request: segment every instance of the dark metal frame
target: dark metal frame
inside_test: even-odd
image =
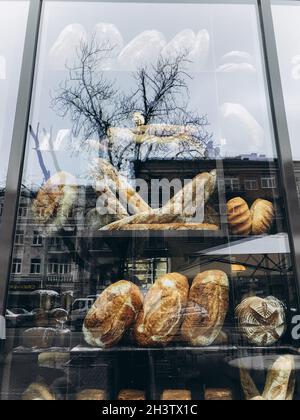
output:
[[[3,210],[2,222],[0,227],[0,340],[5,338],[5,328],[1,330],[1,319],[3,323],[6,307],[7,294],[10,275],[16,225],[21,186],[31,104],[34,82],[35,67],[43,1],[52,2],[53,0],[30,0],[30,6],[25,43],[19,90],[11,149],[7,179],[6,191]],[[299,205],[293,165],[293,160],[289,138],[289,133],[280,74],[271,6],[271,0],[228,0],[228,3],[249,4],[256,4],[259,15],[261,33],[271,109],[272,118],[278,154],[279,165],[281,172],[284,197],[288,219],[289,236],[295,273],[297,278],[298,287],[300,291],[300,228]],[[206,0],[148,0],[154,3],[210,3]],[[110,2],[141,2],[138,0],[106,0]],[[214,0],[213,4],[224,3],[224,0]],[[83,0],[55,0],[60,2],[77,1]],[[105,0],[89,0],[91,2],[101,2]]]

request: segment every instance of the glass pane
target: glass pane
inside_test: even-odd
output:
[[[226,3],[52,2],[44,4],[37,64],[36,81],[25,161],[15,250],[8,299],[8,374],[2,392],[2,399],[29,399],[249,399],[261,395],[266,399],[273,399],[272,389],[283,363],[292,380],[294,344],[290,320],[299,309],[286,227],[286,218],[269,109],[256,2]],[[299,397],[292,385],[287,396],[287,385],[279,399]],[[251,376],[258,389],[247,395],[246,384]],[[267,382],[266,374],[276,371],[275,378]],[[15,313],[14,308],[27,310],[24,316]]]
[[[1,1],[0,2],[0,99],[0,152],[1,158],[0,181],[0,222],[2,214],[7,173],[12,134],[15,114],[18,90],[26,28],[29,6],[29,1]]]

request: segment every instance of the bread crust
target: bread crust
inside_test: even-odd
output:
[[[165,275],[158,279],[148,292],[145,298],[143,308],[138,317],[134,330],[134,336],[138,344],[145,347],[150,346],[164,346],[172,341],[180,329],[182,318],[187,302],[189,288],[188,279],[184,276],[177,273],[171,273]]]
[[[161,400],[166,401],[187,401],[192,400],[192,398],[191,391],[187,390],[165,390],[162,395],[161,398]]]
[[[265,388],[262,396],[265,400],[274,401],[283,401],[291,397],[292,391],[290,381],[293,380],[293,374],[295,367],[295,362],[293,356],[280,356],[275,362],[269,371],[267,377]]]
[[[245,200],[240,197],[237,197],[227,202],[227,211],[228,221],[232,234],[237,235],[248,236],[251,232],[252,226],[252,222],[251,213],[248,205]]]
[[[250,208],[252,220],[252,233],[255,235],[261,235],[269,232],[271,228],[274,221],[275,216],[275,212],[273,204],[269,201],[261,199],[257,199]]]
[[[37,400],[50,401],[54,401],[55,397],[51,391],[48,387],[42,384],[38,383],[33,383],[29,385],[29,386],[25,391],[22,396],[22,400],[27,401]]]
[[[104,390],[96,389],[88,389],[80,391],[76,395],[76,400],[79,401],[99,401],[106,400],[107,398],[106,393]]]
[[[83,325],[83,331],[86,342],[92,346],[103,348],[111,347],[119,343],[128,329],[132,326],[142,306],[143,300],[142,294],[137,286],[130,282],[124,280],[116,283],[110,286],[100,295],[87,315]]]
[[[233,400],[233,398],[232,391],[229,389],[215,389],[211,388],[213,389],[206,389],[205,394],[205,400],[208,401],[229,401]]]
[[[126,389],[121,391],[120,392],[118,396],[118,400],[129,400],[133,401],[146,400],[146,396],[144,391],[138,390],[131,390]]]
[[[183,340],[194,346],[209,346],[217,339],[221,332],[228,311],[229,303],[229,282],[226,273],[218,270],[211,270],[199,274],[194,280],[190,291],[187,308],[181,330]]]
[[[189,231],[187,230],[194,231],[215,231],[219,230],[219,226],[210,224],[206,224],[202,223],[201,224],[195,223],[170,223],[148,224],[133,224],[125,225],[121,224],[121,225],[116,222],[113,227],[107,226],[100,230],[107,231]]]

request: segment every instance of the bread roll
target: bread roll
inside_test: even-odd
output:
[[[225,401],[229,401],[233,400],[233,398],[232,391],[229,389],[206,389],[205,394],[205,400],[208,401],[219,401],[217,400]]]
[[[107,400],[106,392],[104,390],[94,389],[85,389],[87,390],[83,390],[77,393],[76,398],[77,401],[100,401]]]
[[[187,302],[189,287],[187,278],[177,273],[173,273],[165,275],[158,279],[148,292],[145,298],[143,308],[138,317],[134,330],[134,335],[138,344],[142,346],[164,346],[171,342],[180,329],[182,318]]]
[[[192,400],[192,398],[191,391],[187,390],[165,390],[162,395],[161,398],[161,400],[166,401],[187,401]]]
[[[295,367],[295,364],[293,356],[280,356],[275,362],[269,371],[267,377],[265,388],[262,397],[266,400],[272,401],[276,400],[279,401],[283,401],[287,399],[287,397],[291,398],[291,389],[289,389],[290,381],[292,378]]]
[[[243,336],[252,344],[259,346],[269,346],[274,344],[281,338],[285,331],[286,325],[286,321],[284,307],[280,301],[273,297],[269,297],[265,299],[257,297],[252,297],[244,300],[236,309],[236,314]]]
[[[245,396],[246,401],[247,400],[252,400],[255,398],[260,396],[260,394],[254,382],[249,373],[246,369],[242,368],[240,370],[241,385]]]
[[[39,400],[50,401],[54,401],[55,397],[51,391],[48,387],[42,384],[38,383],[32,383],[26,390],[23,394],[22,396],[22,400],[26,401]]]
[[[59,172],[49,179],[43,186],[38,193],[36,198],[33,203],[32,210],[34,216],[37,222],[49,226],[50,224],[54,228],[62,228],[65,224],[69,216],[69,213],[76,200],[78,191],[77,181],[74,176],[66,172]]]
[[[51,328],[45,328],[39,327],[41,328],[33,328],[25,330],[23,334],[23,343],[24,347],[31,348],[35,348],[44,349],[53,347],[56,334],[56,330]]]
[[[144,391],[136,390],[121,390],[118,396],[118,400],[127,400],[131,401],[146,400],[146,396]]]
[[[229,303],[229,283],[227,275],[223,271],[211,270],[199,274],[194,280],[190,292],[186,312],[181,330],[183,339],[194,346],[209,346],[217,339],[221,332],[227,314]]]
[[[123,208],[128,209],[131,214],[137,214],[146,212],[150,213],[152,210],[151,208],[142,198],[131,185],[127,182],[125,178],[121,176],[118,172],[108,161],[99,158],[95,160],[95,164],[90,168],[90,174],[96,181],[96,185],[100,182],[112,191],[115,196],[119,195],[119,199]]]
[[[134,224],[124,225],[119,229],[111,229],[111,225],[106,227],[100,230],[106,231],[109,230],[132,231],[190,231],[216,231],[220,228],[216,225],[207,224],[187,223],[163,223],[161,224]],[[115,227],[120,225],[117,222],[114,226]]]
[[[227,209],[228,221],[230,228],[231,232],[236,235],[248,236],[251,232],[252,226],[252,222],[251,213],[247,203],[242,198],[238,197],[231,200],[227,203]]]
[[[85,341],[92,346],[102,348],[111,347],[119,343],[128,329],[132,326],[142,306],[143,297],[138,287],[132,283],[127,281],[121,281],[110,286],[100,295],[87,315],[84,322],[83,330]]]
[[[272,226],[274,220],[275,214],[274,206],[271,202],[261,199],[257,199],[253,204],[251,208],[252,226],[252,233],[255,235],[261,235],[269,232]]]

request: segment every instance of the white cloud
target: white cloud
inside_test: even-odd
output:
[[[222,56],[220,62],[222,63],[217,70],[219,72],[229,73],[236,72],[242,72],[255,73],[256,69],[253,63],[253,58],[251,54],[245,51],[231,51]]]
[[[124,45],[123,37],[118,29],[114,24],[104,23],[99,23],[95,25],[93,33],[96,41],[100,48],[102,47],[107,48],[111,48],[111,50],[108,54],[107,53],[108,57],[102,60],[99,66],[98,70],[110,70],[114,69],[116,62],[118,56],[122,50]]]
[[[143,64],[147,64],[152,63],[156,60],[164,47],[166,43],[164,35],[161,32],[154,30],[143,32],[133,39],[122,51],[119,56],[119,62],[124,69],[129,70],[134,70]]]
[[[6,58],[2,55],[0,55],[0,80],[6,80]]]
[[[81,41],[87,40],[87,35],[84,27],[81,24],[75,23],[67,26],[61,32],[50,50],[49,54],[50,62],[51,66],[57,69],[65,69],[66,62],[72,63],[76,56],[76,49]]]
[[[256,69],[252,64],[248,63],[227,63],[222,65],[216,70],[219,72],[229,73],[236,72],[246,72],[255,73],[256,71]]]

